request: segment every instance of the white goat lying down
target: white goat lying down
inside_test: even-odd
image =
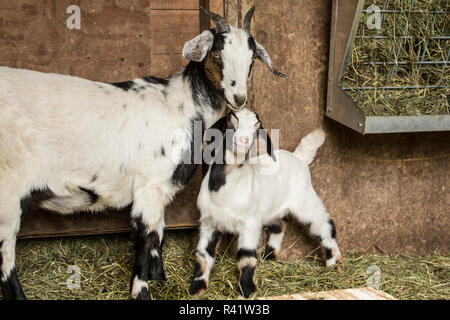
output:
[[[0,282],[4,299],[25,299],[15,268],[15,243],[21,220],[28,210],[32,193],[44,190],[48,196],[40,205],[46,209],[65,214],[82,211],[99,211],[109,207],[122,208],[132,204],[131,223],[135,237],[135,260],[131,283],[131,298],[136,299],[149,299],[147,280],[161,280],[165,278],[161,256],[164,228],[164,210],[176,193],[186,185],[193,175],[197,166],[194,156],[201,148],[201,141],[196,145],[194,137],[200,128],[200,135],[223,115],[227,106],[236,110],[244,106],[247,96],[247,80],[255,59],[262,60],[275,75],[286,77],[274,69],[266,50],[250,35],[250,23],[254,7],[246,14],[242,30],[230,27],[223,18],[206,10],[202,10],[216,23],[216,28],[205,31],[186,43],[182,55],[191,61],[181,72],[167,78],[145,77],[117,83],[102,83],[71,76],[0,67]],[[174,153],[184,157],[173,157]]]
[[[256,160],[249,164],[249,152],[256,145],[255,138],[262,127],[257,115],[247,109],[227,115],[227,127],[235,130],[232,139],[224,138],[222,146],[203,180],[197,203],[201,213],[200,237],[196,255],[197,262],[189,293],[194,294],[208,287],[208,278],[214,262],[215,250],[222,231],[238,234],[237,266],[240,272],[240,285],[243,296],[248,297],[256,288],[254,278],[256,263],[256,251],[263,226],[268,226],[269,237],[264,256],[274,259],[279,252],[284,234],[283,218],[290,213],[300,222],[308,225],[312,235],[318,236],[325,250],[327,266],[332,266],[341,261],[341,254],[336,241],[336,232],[334,223],[329,217],[322,201],[313,189],[308,165],[312,162],[317,150],[324,143],[325,135],[322,129],[318,129],[305,136],[293,153],[284,150],[272,151],[270,146],[268,150],[276,161],[266,154],[250,160]],[[271,146],[269,138],[266,145]]]

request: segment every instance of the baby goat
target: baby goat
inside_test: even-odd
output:
[[[309,225],[310,232],[319,238],[326,254],[326,265],[331,266],[341,261],[341,254],[336,241],[336,229],[326,210],[322,201],[313,189],[308,165],[312,162],[317,150],[324,141],[325,135],[322,129],[318,129],[305,136],[293,153],[282,150],[273,152],[270,139],[267,139],[268,151],[272,157],[265,155],[249,159],[249,151],[254,149],[259,131],[262,127],[257,115],[245,108],[238,112],[229,114],[226,119],[228,128],[234,129],[234,135],[227,134],[220,149],[203,180],[197,203],[201,213],[200,239],[197,248],[195,270],[189,293],[194,294],[208,287],[208,278],[213,265],[216,246],[222,232],[238,233],[237,265],[240,273],[240,285],[243,296],[247,297],[254,292],[256,288],[254,279],[256,263],[256,251],[263,226],[268,226],[269,237],[265,252],[266,257],[273,258],[279,253],[284,233],[283,218],[290,213],[301,223]]]

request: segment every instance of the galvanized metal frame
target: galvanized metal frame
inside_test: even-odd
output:
[[[450,131],[450,115],[423,116],[366,116],[363,112],[345,92],[346,88],[339,87],[339,82],[347,67],[350,57],[359,22],[362,14],[365,0],[333,0],[332,11],[328,81],[327,104],[326,116],[362,134],[439,131]],[[442,61],[444,67],[448,65],[448,61]],[[362,88],[370,91],[373,88]],[[411,90],[417,87],[411,86]],[[387,89],[398,89],[394,87]]]

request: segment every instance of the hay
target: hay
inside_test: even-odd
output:
[[[384,12],[380,29],[368,29],[366,22],[371,13],[362,13],[349,64],[340,84],[363,111],[367,116],[406,115],[431,115],[450,114],[449,100],[450,74],[450,65],[443,63],[435,63],[449,60],[450,40],[441,38],[449,35],[449,14],[441,13],[435,11],[450,11],[450,0],[421,1],[416,0],[411,8],[411,0],[378,0],[365,2],[364,9],[373,3],[387,10],[399,10],[400,12]],[[387,86],[399,88],[404,87],[418,87],[438,86],[441,88],[402,89],[390,90],[378,88]],[[361,87],[376,87],[378,89],[362,90]],[[422,61],[428,64],[417,64]]]
[[[129,299],[129,281],[133,258],[132,244],[125,235],[105,236],[34,240],[19,240],[17,248],[17,269],[28,299]],[[365,272],[370,265],[378,265],[381,270],[381,290],[400,299],[448,299],[450,292],[450,256],[435,253],[425,257],[419,257],[412,255],[398,255],[390,257],[370,254],[353,253],[345,254],[342,274],[322,266],[322,262],[314,258],[300,259],[289,262],[281,262],[259,261],[256,275],[258,288],[257,296],[273,296],[290,293],[364,287],[369,275]],[[234,258],[229,255],[226,250],[219,252],[211,278],[211,287],[202,296],[192,297],[187,294],[194,267],[194,248],[192,242],[196,232],[183,232],[169,232],[164,250],[165,269],[167,278],[166,282],[149,282],[149,290],[153,299],[229,299],[238,298],[237,287],[237,270]],[[81,290],[69,290],[66,284],[68,278],[67,267],[75,264],[81,269]]]

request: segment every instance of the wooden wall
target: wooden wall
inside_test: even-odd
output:
[[[199,0],[25,0],[0,0],[0,61],[2,65],[48,72],[54,72],[74,75],[95,80],[109,82],[127,80],[131,78],[149,75],[166,76],[177,71],[187,63],[180,54],[184,43],[198,34],[200,30],[199,7]],[[81,30],[70,30],[66,25],[66,20],[70,15],[65,12],[70,5],[78,5],[81,10]],[[205,5],[220,10],[221,1],[203,1]]]

